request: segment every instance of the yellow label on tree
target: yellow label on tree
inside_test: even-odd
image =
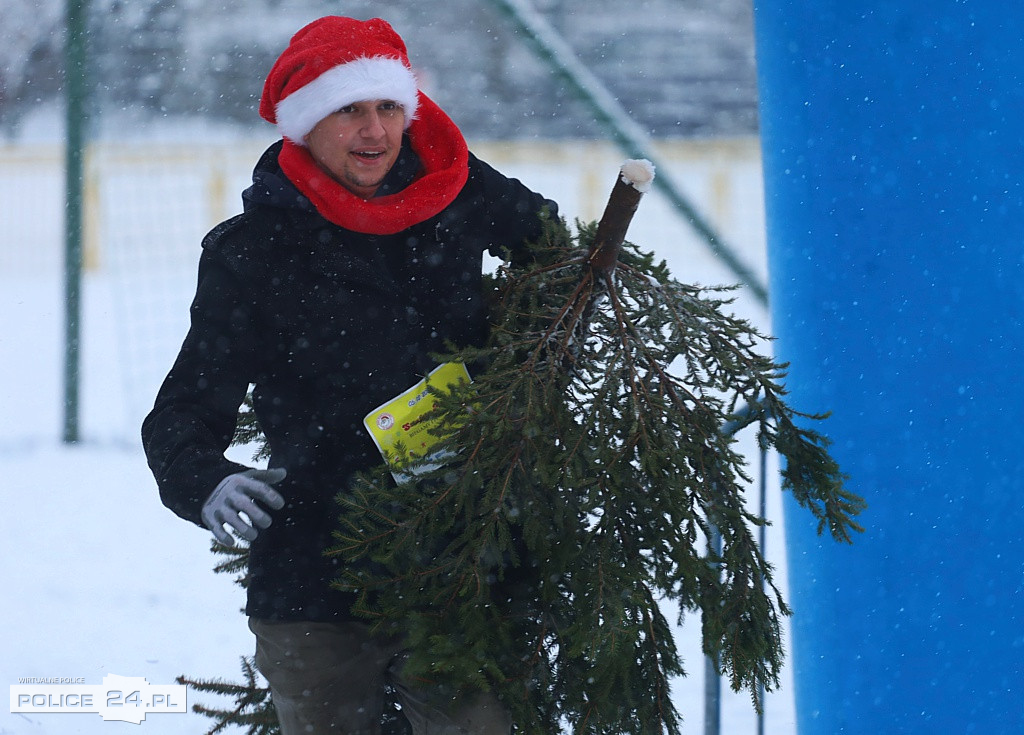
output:
[[[404,458],[419,457],[428,457],[440,439],[428,430],[437,423],[424,417],[436,406],[435,396],[431,394],[428,385],[436,391],[448,392],[452,386],[472,381],[464,363],[448,362],[436,367],[427,377],[394,398],[384,403],[369,413],[363,421],[374,442],[387,462],[399,458],[398,445],[404,449]]]

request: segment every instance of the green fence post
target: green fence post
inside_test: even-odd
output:
[[[63,439],[65,443],[76,443],[79,438],[80,325],[83,218],[83,160],[86,71],[87,62],[85,25],[87,0],[66,0],[65,74],[66,119],[65,184],[66,195],[65,218],[65,334],[64,383],[64,424]]]

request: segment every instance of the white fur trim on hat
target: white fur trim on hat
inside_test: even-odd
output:
[[[417,106],[417,83],[413,72],[397,58],[380,56],[371,58],[362,57],[333,67],[278,102],[275,109],[277,124],[281,133],[295,143],[304,145],[303,139],[319,121],[343,107],[356,102],[381,99],[391,100],[404,107],[406,128],[413,121]]]

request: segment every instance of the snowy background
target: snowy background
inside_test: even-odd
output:
[[[144,677],[152,684],[169,684],[180,674],[239,680],[239,657],[251,653],[252,641],[240,611],[244,594],[226,577],[212,573],[207,533],[182,521],[162,507],[137,440],[138,426],[183,337],[200,235],[211,213],[198,206],[208,183],[202,164],[212,158],[209,150],[188,165],[161,163],[162,150],[150,144],[147,155],[124,154],[141,167],[106,165],[92,204],[102,248],[84,279],[82,327],[81,444],[62,445],[63,296],[60,263],[60,174],[40,153],[32,160],[33,186],[22,168],[0,178],[0,194],[10,213],[0,233],[0,533],[4,546],[0,577],[4,600],[0,607],[0,683],[15,684],[21,677],[84,677],[86,684],[99,684],[107,674]],[[678,180],[757,273],[764,274],[763,217],[756,140],[676,147],[667,152]],[[506,172],[560,201],[566,216],[593,218],[614,177],[620,155],[607,149],[473,146]],[[666,259],[679,279],[709,284],[730,283],[736,279],[712,257],[655,191],[642,202],[629,238]],[[98,714],[15,714],[0,711],[0,735],[131,732],[146,735],[206,732],[208,720],[193,714],[150,714],[142,725],[103,721]],[[686,718],[684,733],[703,733],[703,668],[697,620],[688,618],[677,633],[690,676],[677,682],[674,698]],[[256,152],[266,140],[223,143],[216,150],[233,154],[225,195],[231,208]],[[749,696],[723,689],[722,732],[736,735],[756,732]],[[782,691],[768,696],[766,732],[784,735],[796,730],[788,669]],[[773,481],[769,504],[770,529],[768,551],[786,582],[777,491]],[[741,292],[735,309],[767,330],[765,310]],[[12,216],[32,206],[35,217]]]
[[[93,57],[86,209],[81,354],[81,443],[62,445],[64,295],[62,282],[63,194],[60,91],[63,2],[59,0],[0,0],[6,42],[0,52],[0,372],[0,591],[0,686],[23,678],[68,677],[99,685],[107,674],[146,678],[153,685],[171,684],[179,674],[240,680],[239,658],[252,652],[252,639],[243,616],[244,592],[213,571],[208,534],[163,509],[139,445],[138,428],[185,332],[200,238],[211,225],[238,210],[238,196],[261,149],[270,141],[252,110],[260,76],[294,29],[324,12],[320,0],[228,0],[214,5],[196,0],[95,0],[88,29]],[[533,4],[644,128],[654,135],[677,183],[762,281],[767,279],[750,0],[645,0],[641,7],[616,0],[535,0]],[[585,107],[551,77],[490,3],[462,0],[428,6],[406,0],[351,0],[343,11],[358,17],[382,14],[406,37],[425,86],[466,131],[480,156],[559,202],[566,218],[597,219],[623,156],[588,140],[604,136]],[[656,192],[643,201],[628,238],[664,257],[681,280],[716,285],[736,282]],[[195,714],[150,714],[141,725],[103,721],[97,713],[16,715],[0,708],[0,735],[203,734],[210,722]],[[676,634],[690,675],[676,683],[674,694],[688,735],[704,733],[704,671],[698,620],[688,617]],[[785,670],[782,691],[768,695],[765,732],[784,735],[796,732],[790,669]],[[756,722],[748,695],[723,690],[721,733],[756,733]],[[785,590],[781,512],[774,474],[770,472],[768,553]],[[741,290],[736,311],[770,332],[765,309]]]

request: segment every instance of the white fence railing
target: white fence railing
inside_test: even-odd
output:
[[[249,139],[229,142],[184,144],[144,143],[94,143],[85,154],[85,266],[91,271],[107,266],[112,248],[124,246],[143,259],[157,256],[153,243],[159,239],[160,259],[179,255],[193,261],[199,240],[213,225],[240,209],[239,193],[248,184],[251,168],[268,141]],[[759,148],[755,139],[662,142],[657,152],[672,166],[672,174],[701,212],[759,271],[763,270],[764,227]],[[59,144],[0,145],[0,197],[5,209],[0,235],[0,273],[36,272],[59,268],[62,261],[64,196],[63,149]],[[559,202],[562,212],[569,219],[597,220],[622,157],[611,144],[588,141],[482,142],[471,146],[477,155]],[[636,241],[662,242],[666,234],[663,227],[645,227],[645,223],[664,222],[666,217],[640,216],[630,233]],[[670,238],[677,241],[686,228],[669,217]]]

